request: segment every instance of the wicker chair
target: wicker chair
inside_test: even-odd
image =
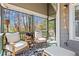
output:
[[[20,40],[20,37],[19,32],[15,32],[17,33],[6,33],[5,35],[7,39],[7,43],[5,47],[5,51],[6,50],[12,53],[12,55],[14,55],[15,56],[18,52],[23,51],[23,50],[28,48],[29,47],[27,42],[25,41]]]
[[[37,46],[38,45],[38,43],[41,48],[44,42],[45,44],[47,41],[47,39],[46,38],[42,36],[42,32],[36,31],[35,32],[35,40],[34,40]]]

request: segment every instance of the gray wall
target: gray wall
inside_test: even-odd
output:
[[[68,8],[64,9],[64,4],[61,4],[60,7],[60,15],[61,13],[60,18],[60,40],[61,38],[60,43],[62,44],[59,44],[63,47],[67,46],[65,44],[69,38],[69,29],[68,25],[69,27],[68,23],[69,25],[68,18]],[[66,29],[65,27],[66,25]],[[64,14],[65,14],[65,15],[64,16]]]
[[[64,16],[63,5],[65,4],[61,4],[60,9],[61,9],[60,14],[61,14],[60,19],[60,38],[61,40],[60,41],[61,45],[60,43],[61,47],[74,51],[75,53],[76,51],[76,53],[79,57],[79,41],[69,40],[69,28],[68,30],[69,26],[68,28],[69,24],[69,16],[68,12],[69,14],[68,9],[67,7],[66,17],[65,18],[67,22],[67,29],[64,29],[65,24],[64,26],[65,22],[64,24]],[[66,41],[67,42],[67,46],[66,43]],[[69,41],[67,41],[67,40],[68,40]]]

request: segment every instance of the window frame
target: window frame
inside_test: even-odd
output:
[[[75,16],[74,23],[74,35],[75,39],[79,39],[78,35],[77,37],[76,34],[76,23],[79,22],[79,20],[76,20],[76,7],[79,6],[79,4],[78,4],[74,6],[75,10],[75,14],[74,12]]]
[[[75,29],[76,25],[75,27],[76,22],[75,17],[75,7],[78,6],[79,6],[79,4],[70,4],[69,7],[69,40],[79,41],[79,37],[76,36],[75,31],[76,31]]]

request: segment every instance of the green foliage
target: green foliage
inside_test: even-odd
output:
[[[49,29],[55,29],[56,26],[54,21],[49,21]]]

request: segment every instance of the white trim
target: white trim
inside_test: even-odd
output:
[[[74,21],[77,22],[79,22],[79,20]]]
[[[69,4],[69,40],[73,40],[74,38],[74,29],[73,31],[74,27],[73,29],[74,17],[74,4]]]
[[[61,47],[60,46],[60,4],[58,2],[57,6],[57,10],[56,17],[56,36],[57,46]]]
[[[69,40],[72,40],[79,41],[79,37],[76,37],[75,34],[75,6],[79,5],[79,4],[70,4],[69,7]],[[78,20],[77,22],[79,22]]]
[[[6,3],[2,3],[4,4],[0,4],[5,8],[8,8],[9,9],[18,11],[32,15],[41,16],[39,17],[47,18],[47,16],[40,13],[36,12],[26,9],[13,5]],[[50,18],[51,18],[51,17],[50,16]]]

